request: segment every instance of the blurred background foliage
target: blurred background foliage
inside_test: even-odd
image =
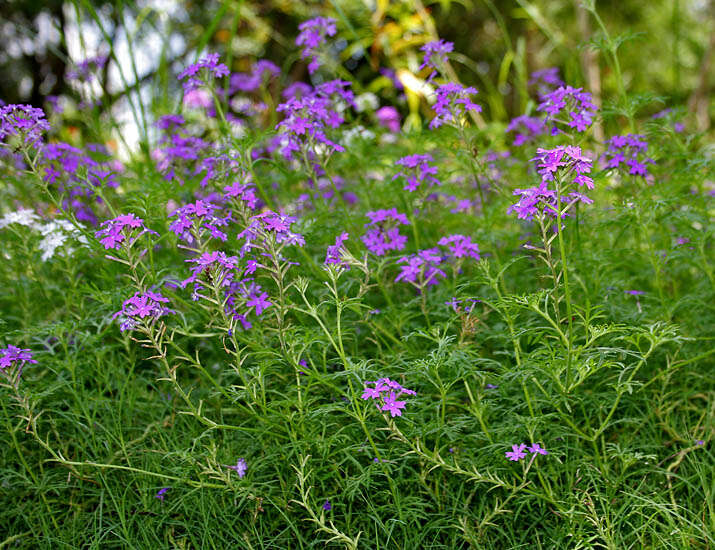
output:
[[[178,86],[174,75],[205,51],[217,51],[233,71],[248,71],[256,59],[270,59],[284,69],[284,81],[309,79],[305,64],[301,62],[294,41],[300,21],[319,15],[336,18],[339,32],[332,44],[338,65],[326,68],[351,81],[357,92],[371,91],[418,120],[425,74],[417,74],[422,55],[418,48],[439,37],[456,44],[450,62],[459,81],[479,88],[486,119],[504,121],[534,108],[529,99],[528,74],[543,67],[559,67],[566,83],[587,87],[597,97],[616,97],[615,81],[607,62],[602,31],[598,22],[578,0],[340,0],[318,1],[274,0],[174,1],[6,0],[0,12],[0,39],[5,46],[0,51],[0,98],[7,103],[29,103],[41,107],[47,96],[63,96],[81,102],[85,92],[64,77],[74,64],[97,55],[109,56],[109,63],[100,71],[91,87],[97,104],[120,119],[132,110],[135,123],[146,131],[147,109],[160,114],[170,111]],[[598,0],[595,8],[612,38],[620,44],[618,51],[629,95],[644,95],[647,115],[670,105],[684,105],[696,129],[707,130],[714,118],[711,98],[715,71],[711,70],[715,32],[712,3],[706,0]]]

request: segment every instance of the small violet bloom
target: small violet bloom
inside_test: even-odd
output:
[[[505,453],[506,457],[511,461],[515,461],[516,462],[520,460],[526,456],[526,453],[522,452],[526,449],[526,444],[521,444],[517,445],[512,445],[512,450]]]
[[[239,458],[235,466],[227,466],[227,468],[234,470],[240,478],[244,477],[247,471],[247,464],[244,458]]]
[[[156,498],[163,502],[164,500],[165,495],[167,492],[171,487],[166,487],[159,489],[160,490],[156,493],[155,498]]]
[[[336,20],[332,18],[317,17],[305,21],[299,25],[299,34],[296,39],[295,44],[302,47],[301,54],[301,59],[310,59],[308,70],[311,75],[320,67],[320,62],[318,58],[318,48],[326,42],[326,37],[332,37],[337,33]]]
[[[328,511],[332,510],[332,506],[329,500],[326,499],[322,506],[323,510]]]
[[[377,408],[382,411],[390,412],[391,417],[402,416],[402,409],[406,407],[406,402],[397,400],[400,395],[417,395],[414,391],[404,388],[398,383],[387,378],[382,378],[374,382],[367,382],[361,397],[364,400],[372,399],[379,401],[376,404]],[[373,385],[373,387],[368,386]]]

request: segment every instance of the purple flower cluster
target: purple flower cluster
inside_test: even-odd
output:
[[[269,211],[250,217],[248,226],[236,237],[245,241],[241,249],[242,256],[252,249],[257,249],[265,253],[271,253],[274,243],[283,246],[302,246],[306,243],[303,236],[291,230],[292,224],[296,222],[298,218]]]
[[[532,220],[540,211],[552,217],[558,217],[558,203],[560,198],[562,205],[562,216],[565,216],[572,203],[579,202],[591,204],[592,200],[582,193],[572,190],[574,184],[592,189],[594,185],[589,175],[593,162],[582,154],[580,147],[573,146],[560,146],[553,149],[538,149],[536,157],[532,160],[536,161],[538,172],[541,176],[541,181],[537,186],[526,189],[516,189],[513,194],[521,196],[519,202],[509,207],[507,213],[516,212],[519,219]],[[558,197],[557,190],[549,189],[549,183],[559,180],[558,186],[562,195]]]
[[[426,68],[433,69],[428,78],[429,82],[436,76],[438,69],[440,72],[447,61],[447,54],[453,51],[454,47],[454,43],[440,40],[428,42],[420,48],[424,55],[423,61],[417,71],[421,71]]]
[[[349,234],[346,232],[342,232],[336,239],[334,245],[327,246],[326,257],[323,265],[335,265],[344,269],[349,270],[350,268],[349,263],[343,259],[342,251],[343,249],[343,243],[349,238]]]
[[[109,59],[106,55],[99,55],[97,56],[88,58],[76,64],[74,68],[68,70],[66,74],[68,80],[73,80],[81,82],[88,82],[94,78],[105,66]]]
[[[183,81],[182,83],[185,93],[193,90],[207,83],[211,77],[216,78],[220,78],[229,74],[229,71],[225,64],[219,63],[219,54],[212,53],[185,68],[178,76],[178,80]],[[202,76],[202,70],[206,71]]]
[[[242,183],[237,181],[223,188],[224,194],[223,196],[225,201],[233,201],[246,207],[247,209],[252,211],[257,209],[259,201],[255,188],[252,183]]]
[[[132,330],[137,326],[143,323],[148,324],[152,323],[164,316],[175,312],[164,305],[170,301],[158,292],[147,291],[144,293],[136,292],[133,296],[124,302],[121,310],[112,315],[112,319],[120,317],[120,330],[123,332],[127,330]]]
[[[209,148],[209,144],[199,137],[188,135],[184,130],[185,119],[179,115],[164,115],[154,124],[164,132],[159,141],[159,146],[152,151],[152,156],[157,162],[157,169],[165,175],[165,180],[171,180],[178,176],[179,183],[183,185],[184,177],[196,175],[204,169],[198,162]]]
[[[376,405],[379,410],[390,412],[391,417],[402,416],[402,411],[406,405],[406,401],[399,401],[398,399],[402,394],[407,395],[417,395],[414,391],[404,388],[398,383],[387,378],[382,378],[373,382],[367,381],[361,398],[364,400],[372,399],[377,401]],[[368,387],[371,385],[375,387]]]
[[[628,168],[628,173],[632,175],[645,177],[649,175],[647,169],[647,164],[654,164],[653,159],[645,157],[648,146],[644,136],[633,134],[626,134],[628,135],[615,136],[608,140],[608,148],[603,157],[607,168],[623,169],[621,165],[625,164]]]
[[[518,445],[512,445],[512,451],[505,452],[506,457],[511,461],[518,462],[526,456],[525,449],[530,453],[535,455],[539,454],[544,455],[548,455],[549,453],[537,443],[532,443],[532,445],[527,447],[527,445],[522,443]]]
[[[240,281],[235,281],[230,284],[226,290],[225,307],[226,313],[242,324],[244,330],[248,330],[252,327],[252,323],[247,319],[252,310],[258,318],[267,308],[273,305],[268,299],[268,294],[262,290],[261,286],[257,284],[250,278],[246,278]],[[248,266],[245,270],[243,274],[250,274],[257,264],[250,260],[247,262]]]
[[[200,241],[207,237],[223,241],[227,241],[227,234],[219,229],[228,225],[232,218],[230,213],[223,217],[215,215],[219,207],[205,200],[198,200],[194,203],[188,204],[175,210],[169,217],[177,217],[170,225],[169,229],[185,242],[191,244],[198,240]]]
[[[561,123],[580,132],[584,132],[593,123],[593,119],[596,113],[596,105],[592,103],[590,93],[582,91],[582,88],[574,88],[570,86],[561,86],[555,90],[541,96],[541,102],[536,110],[546,113],[546,121],[552,123],[552,136],[559,133],[555,123]],[[568,113],[569,120],[562,119]]]
[[[233,73],[230,78],[229,85],[229,95],[233,95],[238,92],[253,92],[257,90],[267,82],[281,74],[279,67],[269,60],[259,60],[254,65],[250,73]]]
[[[581,186],[585,185],[589,189],[593,189],[594,186],[592,178],[587,175],[591,172],[592,164],[592,160],[582,154],[580,147],[576,146],[559,146],[553,149],[546,149],[538,148],[536,156],[531,160],[536,161],[538,173],[542,176],[542,181],[547,182],[554,181],[557,171],[564,177],[569,177],[572,173],[576,175],[572,178],[572,182]]]
[[[193,299],[197,301],[199,296],[198,292],[203,289],[206,281],[210,281],[210,285],[218,288],[227,287],[234,281],[235,275],[235,271],[239,263],[239,258],[236,256],[227,256],[223,251],[212,251],[210,252],[205,252],[194,258],[185,261],[194,265],[190,270],[192,275],[181,283],[182,288],[186,288],[189,284],[194,284],[194,294]]]
[[[415,154],[400,158],[396,164],[406,169],[397,173],[393,178],[394,180],[400,177],[404,177],[408,183],[402,189],[412,192],[416,191],[421,184],[426,183],[430,186],[437,186],[442,184],[435,176],[437,173],[437,167],[429,164],[434,159],[428,154]]]
[[[545,123],[541,118],[522,115],[511,120],[505,132],[515,132],[513,143],[514,146],[520,146],[529,142],[536,141],[539,136],[543,135],[546,131]]]
[[[58,191],[64,194],[63,207],[73,210],[78,220],[95,225],[98,220],[92,208],[93,203],[101,202],[93,188],[98,187],[116,188],[118,184],[116,172],[121,170],[121,164],[114,162],[100,162],[96,160],[89,154],[66,143],[58,142],[45,145],[42,150],[40,164],[44,170],[44,181],[52,185],[57,185]],[[96,157],[108,156],[108,152],[102,147],[93,147],[87,147]]]
[[[95,236],[107,250],[114,249],[119,249],[122,243],[126,242],[127,246],[131,246],[138,237],[147,232],[157,235],[159,234],[149,230],[144,226],[142,218],[138,218],[134,214],[130,213],[121,215],[113,219],[100,223],[100,230],[95,233]]]
[[[401,125],[399,112],[393,106],[383,106],[375,111],[375,115],[379,124],[393,133],[399,133]]]
[[[26,145],[35,146],[41,141],[44,133],[50,130],[50,126],[42,109],[22,104],[9,104],[0,106],[0,143],[6,143],[10,137],[17,136]]]
[[[472,242],[470,237],[458,234],[454,234],[449,236],[444,237],[438,241],[438,244],[442,246],[448,247],[449,254],[456,259],[470,257],[476,260],[480,260],[479,248],[477,244]]]
[[[371,221],[365,226],[369,228],[362,240],[369,251],[379,256],[384,256],[389,250],[404,250],[408,238],[399,233],[399,225],[409,225],[409,221],[405,215],[397,212],[396,208],[367,212],[366,215]]]
[[[22,348],[9,344],[8,348],[0,349],[0,373],[10,379],[14,378],[14,383],[17,384],[21,376],[24,365],[28,363],[33,364],[38,363],[33,358],[32,353],[30,349]],[[10,373],[11,368],[16,371],[14,375]]]
[[[429,128],[435,128],[447,124],[454,126],[461,126],[468,111],[481,112],[483,108],[472,101],[471,96],[479,93],[474,87],[465,87],[456,83],[451,82],[440,86],[436,90],[436,101],[432,108],[437,115],[430,123]]]
[[[318,48],[326,42],[326,37],[330,37],[335,35],[337,31],[336,24],[336,20],[332,18],[317,17],[305,21],[299,25],[299,34],[296,39],[295,44],[302,47],[301,54],[302,59],[310,59],[308,70],[311,75],[321,66],[318,57],[319,53]]]
[[[291,97],[277,107],[277,111],[284,113],[284,119],[277,125],[277,129],[281,130],[283,141],[281,148],[281,152],[285,158],[292,158],[294,153],[302,151],[313,156],[316,152],[316,145],[321,144],[327,147],[329,151],[344,151],[343,147],[329,139],[325,133],[328,128],[337,128],[344,122],[344,118],[337,109],[337,102],[341,101],[354,106],[354,94],[349,88],[350,82],[338,80],[332,80],[319,85],[313,90],[300,95]]]
[[[529,86],[536,85],[538,95],[546,94],[557,88],[564,86],[566,84],[559,78],[559,69],[554,67],[535,71],[532,73],[528,83]]]
[[[438,267],[443,263],[444,259],[438,248],[431,248],[429,249],[421,250],[416,253],[405,256],[399,259],[397,263],[402,264],[400,268],[400,272],[395,279],[395,282],[403,281],[411,284],[421,290],[430,285],[435,285],[439,283],[438,277],[446,278],[446,274]]]

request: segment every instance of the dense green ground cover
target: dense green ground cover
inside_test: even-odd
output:
[[[442,87],[443,113],[422,80],[423,113],[443,117],[443,125],[412,119],[401,128],[369,98],[324,90],[316,78],[299,107],[279,95],[291,83],[284,74],[233,91],[215,59],[196,71],[199,93],[186,89],[175,119],[159,119],[149,139],[123,160],[78,138],[55,111],[38,140],[9,108],[4,111],[2,132],[0,348],[6,360],[0,371],[0,548],[391,548],[711,548],[715,543],[713,433],[715,390],[713,370],[712,147],[708,135],[694,132],[677,106],[665,113],[658,97],[630,94],[621,78],[614,40],[602,34],[604,56],[618,84],[601,109],[580,108],[581,98],[545,122],[543,106],[559,84],[540,90],[523,82],[528,113],[538,128],[519,146],[503,123],[479,112],[459,87],[460,105]],[[453,82],[453,71],[435,56],[433,88]],[[89,130],[109,123],[98,108],[79,112]],[[328,50],[319,49],[321,82],[335,78]],[[11,359],[8,345],[30,350],[34,362]],[[642,144],[621,147],[618,135]],[[286,138],[298,151],[286,159]],[[283,142],[272,140],[282,119]],[[583,114],[583,127],[567,124]]]

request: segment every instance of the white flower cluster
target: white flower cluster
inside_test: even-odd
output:
[[[41,258],[43,262],[53,257],[57,249],[69,240],[74,241],[86,246],[87,242],[86,238],[69,221],[61,219],[42,223],[39,217],[31,209],[22,209],[15,212],[10,212],[0,219],[0,230],[12,224],[16,224],[28,227],[40,233],[42,237],[38,244],[38,248],[42,253]],[[74,248],[67,247],[64,252],[70,256],[74,251]]]

